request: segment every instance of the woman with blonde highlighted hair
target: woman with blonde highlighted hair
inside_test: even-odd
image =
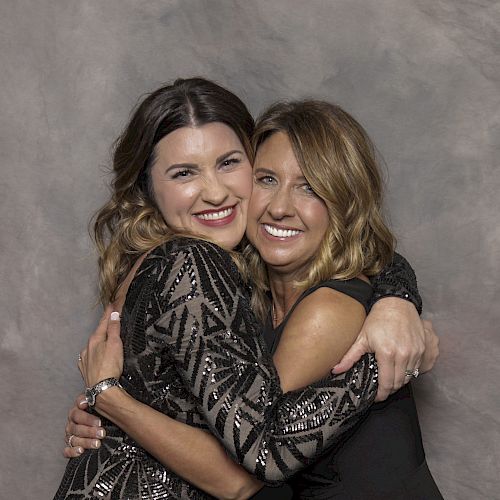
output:
[[[272,105],[259,119],[254,134],[256,154],[254,165],[254,184],[248,217],[247,236],[251,243],[245,252],[254,281],[254,310],[265,311],[266,328],[264,335],[279,373],[284,373],[293,389],[325,375],[332,355],[340,358],[353,340],[346,331],[325,327],[340,322],[362,316],[362,304],[367,311],[373,292],[365,277],[376,275],[393,258],[394,239],[382,217],[382,185],[373,145],[361,125],[337,105],[310,100]],[[360,421],[334,444],[312,465],[294,475],[288,482],[296,499],[382,499],[401,500],[442,498],[426,463],[411,385],[407,384],[383,402],[372,405]],[[272,498],[272,493],[265,488],[255,498]]]
[[[377,371],[373,356],[366,354],[350,371],[332,376],[329,368],[339,362],[362,328],[368,302],[378,299],[378,310],[370,315],[391,325],[391,301],[415,309],[404,297],[420,303],[413,274],[400,257],[392,259],[392,238],[376,220],[370,233],[372,212],[347,213],[334,198],[323,201],[306,180],[287,144],[289,132],[271,131],[257,143],[257,156],[252,176],[253,151],[249,144],[254,123],[242,102],[227,90],[205,79],[186,79],[152,92],[137,108],[116,147],[112,199],[98,215],[95,232],[101,259],[101,296],[108,309],[78,363],[88,389],[70,414],[67,432],[69,462],[56,498],[209,498],[248,498],[265,484],[276,485],[291,478],[336,444],[341,436],[361,418],[376,395]],[[261,274],[255,287],[256,310],[264,315],[266,291],[271,291],[274,326],[294,309],[273,359],[269,356],[259,323],[252,312],[243,261],[236,251],[248,224],[247,237],[266,263],[267,274]],[[428,348],[424,356],[417,348],[404,362],[417,363],[422,371],[431,368],[437,352],[432,331],[427,329]],[[375,295],[362,273],[374,275]],[[303,298],[302,291],[312,285],[321,287],[316,291]],[[323,280],[332,278],[335,286],[323,285]],[[290,166],[281,169],[281,154]],[[346,187],[357,189],[346,177]]]

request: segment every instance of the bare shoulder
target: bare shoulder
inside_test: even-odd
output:
[[[326,376],[334,365],[337,364],[354,341],[362,327],[365,317],[365,310],[363,305],[356,300],[345,294],[327,287],[321,287],[303,299],[297,306],[288,320],[273,358],[280,377],[283,390],[287,391],[303,387]]]
[[[307,324],[309,326],[307,329],[301,328],[304,334],[309,333],[316,335],[327,335],[331,336],[332,329],[339,329],[344,331],[351,328],[358,329],[366,317],[364,306],[355,299],[346,294],[328,287],[320,287],[301,301],[295,309],[286,327],[296,327]]]

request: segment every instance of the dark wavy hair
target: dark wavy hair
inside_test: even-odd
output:
[[[112,166],[113,175],[111,199],[95,214],[92,233],[99,253],[99,286],[101,303],[106,304],[115,300],[119,284],[129,271],[135,259],[173,236],[156,205],[152,193],[150,178],[150,170],[156,158],[156,146],[160,140],[170,133],[182,127],[194,127],[216,122],[225,124],[233,130],[241,142],[249,159],[253,161],[251,138],[254,127],[254,120],[244,103],[233,93],[213,82],[203,78],[176,79],[173,84],[164,86],[147,95],[137,106],[123,132],[115,142]]]

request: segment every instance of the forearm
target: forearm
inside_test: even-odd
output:
[[[419,314],[422,312],[422,300],[418,289],[416,276],[414,270],[406,259],[398,253],[395,253],[392,262],[385,267],[378,275],[371,278],[371,280],[374,290],[372,301],[372,305],[377,301],[386,297],[395,297],[409,301],[414,304]]]
[[[261,488],[262,484],[231,459],[222,446],[210,433],[177,421],[132,398],[125,391],[113,388],[102,393],[98,398],[96,408],[99,413],[113,422],[166,467],[204,491],[218,498],[235,499],[248,498]]]
[[[274,484],[283,482],[313,461],[360,417],[374,399],[377,385],[377,370],[373,357],[366,355],[353,370],[336,377],[329,377],[305,388],[283,394],[278,375],[259,332],[260,327],[251,311],[247,296],[241,285],[241,278],[229,255],[210,244],[198,242],[177,253],[174,265],[163,262],[158,274],[190,276],[172,295],[168,279],[164,289],[158,291],[161,296],[174,298],[161,303],[160,315],[148,331],[148,341],[153,345],[163,345],[176,366],[176,370],[197,401],[211,432],[221,441],[228,452],[248,471],[263,481]],[[176,297],[189,297],[182,300]]]

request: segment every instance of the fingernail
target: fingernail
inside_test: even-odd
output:
[[[102,426],[101,421],[100,419],[97,419],[95,423],[96,428],[97,427],[101,427]]]
[[[104,429],[99,429],[96,434],[100,438],[104,438],[105,434],[105,433]]]
[[[85,406],[87,403],[87,402],[85,399],[81,401],[77,404],[81,407]]]
[[[95,448],[99,448],[100,444],[100,441],[96,439],[97,440],[92,440],[92,447]]]
[[[110,318],[113,321],[119,321],[120,317],[120,313],[115,311],[111,313]]]
[[[75,451],[79,454],[83,453],[83,448],[81,447],[77,447],[76,446]]]

